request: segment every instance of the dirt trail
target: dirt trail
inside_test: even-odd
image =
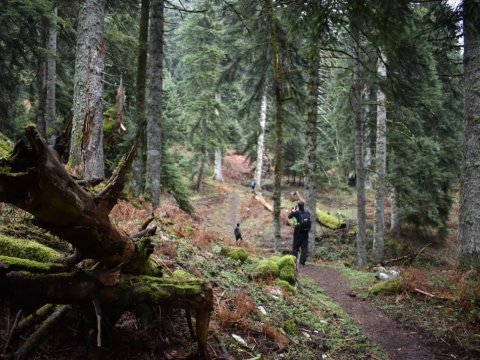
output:
[[[391,319],[382,312],[374,308],[367,302],[353,296],[349,295],[350,291],[347,287],[343,278],[337,269],[308,265],[299,272],[310,277],[315,281],[324,289],[326,294],[342,307],[350,316],[356,320],[363,329],[366,334],[382,347],[389,356],[391,360],[422,360],[451,359],[456,358],[449,353],[427,345],[421,341],[422,337],[419,333],[406,328],[397,322]]]
[[[237,192],[233,192],[231,196],[230,205],[228,212],[228,220],[230,225],[232,230],[236,225],[236,224],[240,222],[239,210],[240,202],[240,194]]]

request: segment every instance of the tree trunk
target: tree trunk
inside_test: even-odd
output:
[[[57,46],[57,7],[55,7],[53,11],[54,17],[49,26],[48,39],[48,56],[47,65],[46,88],[46,114],[45,119],[46,131],[45,129],[47,143],[50,145],[54,145],[56,138],[56,131],[55,127],[56,117],[56,68]]]
[[[480,29],[480,8],[477,1],[464,0],[464,32],[465,106],[464,124],[465,134],[461,180],[460,201],[460,218],[459,237],[460,241],[459,254],[459,261],[462,266],[469,266],[480,267],[480,164],[479,160],[480,154]]]
[[[173,273],[172,277],[163,278],[125,274],[113,276],[106,282],[99,277],[95,271],[86,271],[78,269],[70,273],[48,274],[30,272],[31,268],[18,271],[10,271],[0,268],[0,287],[2,298],[23,307],[35,308],[44,304],[68,304],[84,306],[90,305],[92,301],[97,301],[114,320],[127,310],[141,316],[146,307],[150,309],[158,309],[158,307],[194,309],[196,321],[196,336],[201,355],[206,359],[210,358],[207,347],[208,329],[210,314],[213,309],[213,293],[208,283],[204,280],[188,275]],[[29,355],[24,353],[31,353],[35,346],[32,342],[40,343],[50,333],[44,330],[42,334],[34,333],[18,351],[18,355]],[[53,318],[49,316],[38,328],[42,328]]]
[[[132,191],[134,196],[138,197],[144,192],[145,180],[145,154],[146,150],[145,115],[145,96],[147,72],[148,46],[149,6],[150,0],[141,0],[141,7],[140,28],[139,35],[139,45],[137,61],[136,94],[137,126],[137,131],[140,133],[136,156],[132,165]]]
[[[262,182],[263,162],[264,150],[265,132],[267,116],[267,90],[265,86],[263,93],[261,102],[260,117],[260,133],[258,137],[257,148],[257,157],[256,164],[255,177],[256,185],[259,191],[261,190]]]
[[[365,122],[363,107],[362,91],[364,87],[364,81],[359,46],[355,43],[354,55],[355,57],[353,66],[354,78],[351,95],[351,99],[352,109],[354,113],[355,131],[355,156],[356,178],[357,202],[357,221],[358,225],[357,238],[357,260],[359,268],[367,266],[367,250],[366,227],[365,200],[365,170],[363,160],[364,134]]]
[[[399,216],[398,199],[398,193],[397,191],[394,187],[391,193],[391,221],[390,228],[391,234],[397,237],[401,237],[400,236],[401,225]]]
[[[280,220],[281,206],[282,167],[282,146],[283,140],[282,117],[282,78],[281,55],[278,40],[278,36],[277,21],[275,13],[275,6],[271,0],[266,0],[267,8],[269,12],[269,18],[271,29],[271,39],[273,62],[273,85],[275,105],[275,144],[274,151],[275,155],[274,172],[274,192],[273,196],[274,204],[273,220],[274,230],[274,246],[275,252],[279,252],[281,240],[281,224]]]
[[[38,103],[35,122],[38,130],[41,135],[45,138],[46,134],[45,116],[46,96],[46,83],[47,61],[45,54],[39,54],[38,59],[37,78]],[[46,25],[43,21],[40,26],[39,35],[39,43],[42,48],[46,41]]]
[[[201,162],[197,179],[196,185],[195,187],[196,191],[202,191],[203,187],[203,183],[205,175],[205,168],[207,164],[208,157],[208,153],[206,150],[202,152],[202,155]]]
[[[372,165],[372,151],[371,140],[373,132],[371,118],[375,116],[375,123],[376,121],[376,114],[377,98],[374,87],[370,87],[368,91],[368,112],[366,117],[367,119],[365,123],[364,156],[364,166],[366,170],[365,177],[365,189],[372,189],[372,173],[371,169]]]
[[[214,166],[215,180],[224,182],[224,180],[222,172],[222,154],[220,148],[216,148],[215,150],[214,161]]]
[[[386,156],[386,120],[387,115],[386,108],[386,97],[380,86],[377,93],[377,100],[378,104],[377,109],[377,121],[376,144],[376,173],[377,177],[376,186],[375,213],[373,248],[373,258],[375,262],[379,263],[384,260],[384,235],[385,221],[384,217],[386,188],[385,188]],[[386,68],[381,56],[378,60],[378,76],[382,84],[386,78]]]
[[[214,168],[215,180],[224,182],[224,180],[222,172],[222,152],[220,148],[215,148],[214,159]],[[222,100],[221,98],[221,94],[217,93],[215,93],[215,99],[217,104],[220,105]],[[220,113],[217,107],[215,109],[215,115],[218,119],[220,115]]]
[[[320,63],[319,52],[316,48],[310,56],[308,67],[308,74],[309,78],[307,100],[306,142],[306,161],[307,171],[305,179],[305,190],[306,208],[311,212],[311,221],[313,225],[309,234],[309,252],[313,253],[315,246],[316,229],[315,220],[317,189],[317,179],[316,175],[317,169],[317,127],[319,84],[319,67]]]
[[[164,0],[151,0],[149,43],[148,85],[149,84],[147,111],[147,162],[146,166],[147,178],[147,189],[154,207],[158,207],[160,202],[161,182],[161,128],[162,114],[163,94],[162,90],[163,82],[163,46],[164,24]]]
[[[105,44],[103,38],[105,7],[106,0],[84,0],[80,7],[78,22],[74,85],[72,130],[69,163],[72,170],[78,175],[87,180],[104,177],[103,127],[103,106],[102,102],[103,90],[103,75],[105,55]]]

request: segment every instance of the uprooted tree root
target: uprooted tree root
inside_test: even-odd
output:
[[[31,355],[46,338],[53,335],[51,330],[76,315],[83,319],[95,319],[89,324],[96,333],[96,344],[101,347],[103,324],[115,324],[124,312],[129,311],[146,320],[156,318],[159,308],[185,308],[190,329],[196,338],[201,356],[208,358],[207,341],[209,321],[213,305],[212,291],[207,281],[182,273],[175,273],[165,277],[149,258],[154,249],[149,237],[154,234],[155,228],[144,228],[141,232],[128,235],[110,222],[109,215],[124,186],[126,174],[135,155],[135,146],[122,161],[103,190],[97,194],[90,192],[69,175],[54,153],[40,136],[34,126],[27,126],[25,139],[19,142],[8,156],[0,160],[0,202],[10,203],[34,215],[34,224],[47,230],[75,247],[75,254],[63,259],[62,263],[47,263],[31,259],[0,255],[0,298],[28,316],[20,320],[20,313],[13,329],[9,333],[4,354],[15,359],[24,359]],[[26,333],[30,334],[20,347],[11,350],[12,340]],[[190,319],[190,312],[195,312],[196,323],[194,332]],[[84,259],[83,267],[76,265]]]

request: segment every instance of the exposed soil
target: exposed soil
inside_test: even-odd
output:
[[[391,360],[418,360],[427,359],[431,360],[442,359],[458,359],[459,357],[445,349],[425,343],[423,336],[414,329],[410,329],[390,318],[383,312],[374,308],[366,301],[356,297],[347,287],[341,274],[335,269],[328,267],[321,267],[312,265],[308,265],[301,269],[299,273],[310,277],[320,285],[328,296],[336,302],[355,320],[368,336],[381,346],[388,355]]]

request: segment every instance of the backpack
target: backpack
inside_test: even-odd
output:
[[[310,214],[308,211],[304,211],[299,213],[299,221],[298,225],[297,225],[300,230],[301,231],[307,233],[310,231],[312,224],[310,216]]]

